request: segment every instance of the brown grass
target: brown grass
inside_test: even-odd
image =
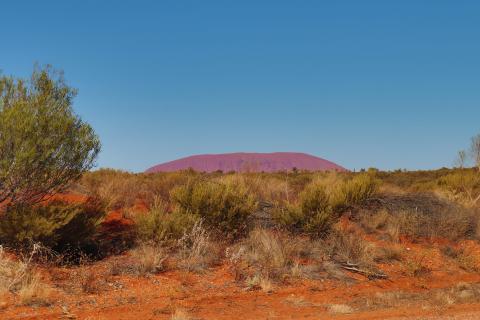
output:
[[[420,196],[416,199],[414,195],[409,195],[405,196],[392,198],[386,198],[384,208],[373,212],[361,212],[358,219],[367,233],[379,233],[389,237],[391,241],[398,242],[401,236],[406,236],[413,239],[446,238],[455,241],[461,239],[468,239],[474,237],[477,232],[478,217],[474,210],[464,208],[446,200],[439,199],[434,196]]]
[[[136,248],[132,250],[131,254],[134,259],[135,263],[134,267],[139,275],[154,274],[158,273],[165,270],[165,261],[167,258],[166,250],[158,245],[142,244]]]
[[[477,272],[480,270],[479,266],[479,262],[476,257],[475,254],[464,248],[455,248],[450,246],[446,246],[441,248],[441,253],[445,256],[452,259],[462,269],[468,272]]]
[[[213,243],[210,239],[210,235],[203,226],[202,220],[198,220],[191,230],[184,233],[183,237],[178,242],[178,264],[183,270],[200,272],[218,262],[220,257],[220,246]]]
[[[10,293],[17,294],[20,304],[27,305],[47,305],[51,303],[50,296],[52,292],[52,289],[42,281],[41,275],[34,268],[32,262],[32,257],[36,254],[38,246],[34,246],[34,249],[28,255],[22,256],[20,260],[13,260],[8,258],[4,248],[0,246],[0,294],[4,296]]]
[[[182,309],[176,309],[174,313],[171,317],[171,320],[191,320],[193,319],[189,314],[188,312]]]
[[[50,305],[52,302],[51,296],[52,290],[49,286],[42,282],[40,274],[35,272],[30,272],[23,278],[17,292],[20,303],[24,305],[30,305],[43,306]]]

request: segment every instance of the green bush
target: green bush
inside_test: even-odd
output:
[[[372,197],[378,191],[378,181],[370,174],[361,174],[341,183],[333,189],[330,195],[330,204],[334,211],[338,212],[343,210],[348,207],[360,204]]]
[[[73,205],[58,201],[53,201],[49,204],[36,206],[18,205],[8,206],[5,212],[1,215],[0,224],[0,241],[4,244],[15,247],[28,245],[32,242],[39,242],[46,246],[61,251],[67,248],[80,247],[93,236],[99,223],[105,215],[103,208],[96,202],[91,200],[86,203]]]
[[[47,196],[60,192],[92,167],[100,150],[100,142],[93,129],[76,115],[71,107],[77,91],[66,85],[61,73],[55,73],[48,67],[44,69],[35,69],[29,81],[7,77],[0,77],[0,203],[7,200],[12,204],[32,204],[40,202]]]
[[[187,213],[176,211],[169,213],[164,203],[156,203],[148,213],[142,214],[137,214],[134,219],[138,238],[144,242],[159,242],[178,239],[182,237],[184,233],[191,229],[198,219],[198,217]]]
[[[293,204],[287,204],[287,206],[274,211],[273,216],[280,224],[285,226],[293,231],[300,231],[305,232],[314,236],[323,236],[327,234],[335,220],[329,202],[329,198],[324,185],[318,181],[310,184],[299,194],[299,198],[297,202]]]
[[[275,210],[274,217],[279,223],[292,229],[302,231],[316,237],[323,237],[327,235],[343,210],[353,205],[360,204],[374,195],[377,189],[377,182],[370,174],[363,174],[346,181],[341,180],[337,177],[327,177],[328,181],[319,179],[307,185],[303,191],[299,194],[298,199],[295,203],[286,205],[286,207]],[[333,185],[327,185],[329,181]]]
[[[211,181],[196,179],[189,180],[185,185],[176,188],[171,192],[172,199],[178,211],[182,213],[194,215],[202,219],[206,225],[212,227],[225,235],[235,237],[244,233],[246,229],[247,221],[248,216],[256,210],[256,201],[242,181],[234,178],[231,178],[218,181]]]

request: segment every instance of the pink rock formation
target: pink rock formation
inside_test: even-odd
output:
[[[295,168],[299,170],[320,171],[347,171],[346,169],[334,163],[324,159],[303,153],[281,152],[273,153],[237,153],[196,155],[172,161],[157,165],[145,171],[149,173],[156,172],[169,172],[183,170],[191,168],[196,171],[205,172],[213,172],[219,170],[226,172],[232,171],[241,172],[249,171],[252,172],[265,172],[290,171]]]

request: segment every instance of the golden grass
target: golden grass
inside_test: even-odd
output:
[[[137,263],[136,267],[139,274],[144,275],[150,273],[154,274],[165,270],[165,260],[167,259],[167,255],[164,248],[157,245],[142,244],[133,250],[132,251],[132,255]]]
[[[52,302],[51,296],[52,294],[52,290],[49,286],[42,282],[41,278],[39,274],[34,272],[30,272],[22,281],[17,293],[20,303],[24,305],[50,305]]]
[[[186,311],[182,309],[176,309],[174,313],[171,317],[171,320],[189,320],[193,319],[190,314]]]

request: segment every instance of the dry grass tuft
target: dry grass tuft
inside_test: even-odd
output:
[[[9,293],[17,294],[21,304],[28,305],[48,305],[52,303],[50,297],[52,290],[49,286],[43,283],[40,274],[33,269],[32,262],[33,258],[39,249],[38,245],[34,245],[32,250],[29,255],[20,257],[22,258],[18,262],[8,258],[3,247],[0,246],[0,295],[6,295]]]
[[[184,270],[200,272],[219,261],[220,251],[219,246],[214,244],[210,239],[210,236],[203,226],[202,220],[200,220],[195,223],[193,227],[189,232],[185,232],[181,239],[179,239],[178,244],[179,249],[178,254],[179,261],[178,264]]]
[[[401,261],[402,259],[402,251],[400,248],[394,247],[376,247],[373,251],[373,261],[377,263],[389,263],[395,261]]]
[[[167,255],[165,249],[157,245],[142,244],[135,248],[132,252],[132,256],[135,260],[135,264],[134,268],[138,274],[142,275],[151,274],[155,274],[165,270],[165,260],[167,259]]]
[[[98,280],[100,280],[93,271],[86,268],[83,268],[80,272],[79,276],[80,284],[82,291],[83,292],[89,294],[94,294],[99,292],[101,288],[100,281]]]
[[[194,319],[188,314],[188,312],[182,309],[177,309],[171,317],[171,320],[190,320]]]
[[[464,248],[455,248],[450,246],[446,246],[440,249],[440,250],[443,255],[450,258],[455,261],[458,266],[462,269],[468,272],[477,272],[480,270],[478,261],[475,254]]]
[[[328,307],[329,312],[335,314],[349,314],[354,312],[353,308],[347,305],[343,304],[333,304]]]
[[[251,277],[247,277],[245,281],[247,291],[248,290],[252,290],[261,289],[263,292],[268,293],[272,293],[274,289],[274,287],[273,283],[270,279],[259,274],[255,274],[255,275]]]
[[[294,259],[298,256],[296,244],[287,237],[282,236],[272,231],[261,229],[255,229],[250,233],[248,238],[238,247],[236,253],[242,261],[244,266],[250,266],[265,279],[278,280],[282,280],[289,275],[291,268],[294,264]]]
[[[17,293],[18,293],[19,301],[23,305],[49,306],[52,302],[51,298],[52,290],[49,286],[43,283],[39,274],[34,272],[31,272],[23,279]]]
[[[373,266],[373,254],[374,246],[366,241],[358,235],[352,232],[345,232],[336,230],[325,240],[324,245],[326,251],[333,261],[358,265],[364,267]]]
[[[420,256],[422,257],[415,257],[408,259],[407,259],[403,262],[404,268],[404,273],[409,276],[416,277],[421,277],[430,274],[431,271],[425,263],[425,256]]]

